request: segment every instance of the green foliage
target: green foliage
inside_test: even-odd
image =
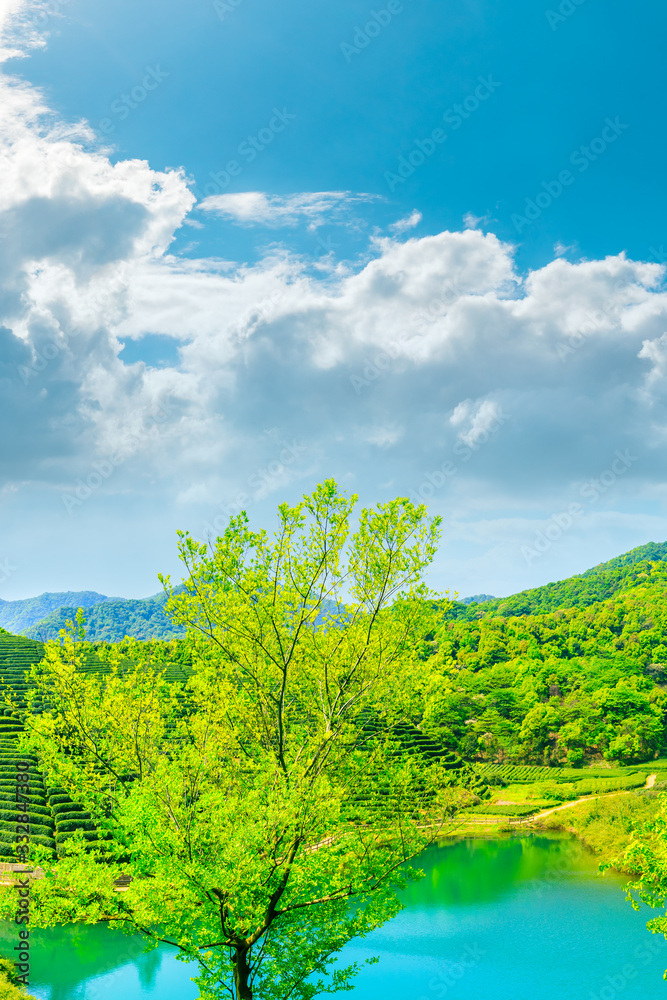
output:
[[[522,817],[530,815],[551,804],[548,802],[544,803],[536,802],[531,803],[500,804],[489,803],[485,803],[474,808],[471,812],[497,816],[511,816]]]
[[[28,994],[24,986],[18,981],[15,965],[10,959],[4,958],[0,958],[0,1000],[36,1000],[32,994]]]
[[[165,613],[163,605],[152,598],[140,600],[107,601],[85,608],[86,632],[89,639],[94,641],[119,642],[127,636],[139,639],[171,639],[184,635],[184,629],[175,625]],[[61,630],[67,627],[67,622],[75,617],[77,608],[85,605],[60,607],[25,631],[25,635],[42,641],[57,640]]]
[[[103,595],[90,591],[45,593],[37,597],[11,601],[0,600],[0,626],[12,633],[21,634],[53,612],[64,606],[89,607],[108,599]]]
[[[576,579],[598,583],[607,573],[618,576],[615,597],[588,606],[513,617],[486,617],[472,621],[450,621],[445,614],[432,636],[430,659],[415,665],[415,686],[421,694],[413,709],[413,721],[432,737],[468,759],[577,768],[592,759],[605,758],[614,764],[638,765],[667,751],[667,694],[664,689],[667,667],[667,563],[630,562]]]
[[[652,823],[658,812],[658,796],[650,789],[627,794],[603,797],[554,813],[540,822],[540,828],[575,832],[578,838],[591,850],[599,856],[601,861],[628,872],[636,871],[630,862],[623,859],[623,853],[630,845],[636,827]]]
[[[583,574],[504,598],[493,598],[482,603],[462,604],[454,602],[447,612],[449,620],[473,620],[498,616],[507,617],[542,614],[561,609],[574,608],[583,608],[610,598],[619,590],[627,589],[643,578],[644,569],[648,562],[663,562],[667,560],[667,543],[649,543],[588,570]]]
[[[64,920],[107,921],[175,944],[185,957],[198,960],[200,996],[303,1000],[348,988],[357,966],[332,970],[334,956],[351,938],[368,933],[398,911],[396,891],[417,875],[408,863],[436,838],[451,812],[457,759],[433,752],[402,724],[401,692],[417,648],[433,624],[432,603],[420,577],[435,552],[439,527],[422,508],[401,499],[361,512],[355,534],[350,528],[356,498],[346,498],[330,480],[296,506],[281,505],[276,536],[251,531],[245,514],[233,519],[224,535],[208,547],[183,534],[179,544],[187,575],[184,593],[171,592],[168,611],[187,631],[192,668],[181,684],[167,679],[168,653],[161,644],[125,643],[96,649],[99,667],[85,671],[87,651],[77,630],[46,646],[45,656],[33,669],[25,719],[24,745],[37,753],[55,802],[63,792],[77,797],[98,826],[100,841],[87,843],[85,833],[59,834],[60,859],[40,858],[45,877],[33,882],[30,919],[42,925]],[[123,872],[133,878],[126,893],[114,892],[114,879]]]

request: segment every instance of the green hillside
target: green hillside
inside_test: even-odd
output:
[[[506,598],[470,605],[446,605],[430,637],[423,642],[413,673],[413,684],[395,693],[396,702],[405,705],[405,719],[428,739],[470,762],[574,768],[595,761],[601,766],[636,765],[667,755],[667,544],[651,545],[636,549],[575,577]],[[86,610],[88,638],[116,642],[128,633],[139,638],[172,637],[176,631],[164,614],[164,595],[159,594],[142,601],[103,602]],[[5,680],[20,696],[24,690],[23,669],[41,652],[42,644],[0,633],[0,669],[6,661]],[[77,611],[74,607],[53,613],[41,626],[44,635],[53,637]],[[93,641],[87,669],[98,669]],[[184,663],[182,650],[174,658]]]
[[[24,729],[21,720],[4,701],[8,697],[19,710],[26,708],[26,697],[30,684],[26,677],[31,665],[40,661],[45,653],[43,643],[11,634],[0,628],[0,859],[15,857],[16,815],[26,811],[29,817],[30,840],[57,851],[79,829],[87,840],[96,840],[98,835],[87,812],[60,787],[50,785],[40,769],[37,758],[18,749],[18,741]],[[189,670],[189,653],[184,644],[167,646],[167,678],[172,681],[185,681]],[[87,643],[87,653],[83,671],[106,671],[99,656],[100,644]],[[16,806],[16,781],[24,782],[27,773],[29,806]]]
[[[150,598],[138,600],[107,601],[90,607],[76,606],[61,607],[24,632],[27,637],[43,640],[57,639],[60,630],[66,627],[67,621],[75,618],[77,607],[83,607],[86,624],[86,635],[92,641],[119,642],[126,636],[142,639],[170,639],[183,635],[183,629],[173,624],[164,612],[164,595],[156,595]]]
[[[90,607],[110,599],[104,595],[91,591],[69,592],[45,593],[33,598],[11,601],[0,600],[0,627],[15,634],[23,634],[31,627],[51,613],[64,606],[85,607]]]
[[[634,584],[640,578],[642,571],[641,564],[647,560],[656,561],[667,561],[667,543],[649,543],[590,569],[580,575],[506,597],[463,604],[456,601],[448,611],[449,620],[469,621],[496,616],[509,617],[520,615],[547,613],[561,608],[584,607],[613,596],[616,592]]]
[[[492,615],[485,604],[483,616],[471,621],[444,618],[422,654],[418,725],[467,759],[513,763],[577,765],[594,759],[626,764],[650,760],[667,751],[667,563],[635,560],[640,549],[582,576],[554,585],[511,598]],[[510,607],[542,606],[556,603],[556,610],[535,614],[510,612]]]
[[[87,836],[93,836],[89,829],[89,816],[67,796],[58,795],[59,789],[50,788],[45,782],[36,758],[17,749],[17,741],[23,729],[21,721],[12,712],[11,707],[0,707],[0,858],[15,857],[14,848],[18,815],[24,812],[24,805],[17,805],[16,796],[17,782],[26,782],[29,791],[25,794],[29,804],[25,810],[29,816],[30,840],[55,850],[77,827],[88,831]],[[24,707],[27,686],[25,676],[31,665],[41,659],[44,651],[41,643],[11,635],[0,628],[0,700],[9,695],[19,707]]]

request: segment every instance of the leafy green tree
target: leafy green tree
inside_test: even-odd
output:
[[[627,898],[637,911],[642,903],[654,909],[665,910],[667,903],[667,794],[660,794],[659,799],[659,811],[643,823],[634,822],[631,842],[622,855],[605,865],[605,869],[614,868],[632,873],[634,879],[626,886]],[[647,921],[647,927],[652,933],[667,936],[667,911]],[[667,969],[663,976],[667,980]]]
[[[28,994],[25,987],[19,978],[15,965],[10,959],[0,958],[0,1000],[36,1000],[32,994]]]
[[[251,530],[245,513],[233,518],[225,533],[207,546],[180,532],[180,553],[187,572],[184,591],[176,593],[165,579],[171,618],[188,631],[193,673],[184,686],[168,685],[155,646],[128,643],[104,653],[108,673],[81,673],[82,646],[71,636],[48,646],[45,660],[34,669],[35,699],[45,705],[44,713],[26,717],[26,745],[36,751],[51,780],[73,794],[91,812],[101,836],[96,842],[73,836],[69,852],[54,862],[41,855],[45,877],[34,882],[30,911],[42,924],[65,920],[104,921],[145,934],[149,942],[170,941],[200,966],[196,979],[203,998],[308,998],[348,988],[357,966],[337,967],[334,959],[348,940],[373,930],[399,910],[396,891],[417,874],[407,863],[437,836],[451,811],[451,773],[414,753],[401,752],[392,732],[398,718],[391,699],[431,623],[431,600],[420,578],[436,549],[440,524],[405,498],[360,511],[356,532],[350,526],[357,497],[347,498],[328,480],[296,506],[281,505],[276,535]],[[114,891],[119,873],[132,877],[126,891]]]

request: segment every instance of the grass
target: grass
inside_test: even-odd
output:
[[[550,830],[566,830],[573,833],[605,863],[621,855],[630,842],[634,826],[642,824],[655,818],[659,809],[658,791],[646,790],[600,798],[588,803],[582,803],[552,815],[539,822],[540,829]]]

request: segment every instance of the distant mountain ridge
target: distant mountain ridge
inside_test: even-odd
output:
[[[42,641],[57,639],[59,632],[81,607],[84,611],[87,638],[92,641],[118,642],[127,635],[140,639],[171,639],[183,636],[184,628],[174,625],[163,609],[167,595],[162,591],[141,600],[108,597],[93,591],[46,593],[34,598],[8,602],[0,599],[0,627],[11,633]],[[446,604],[444,618],[451,621],[473,621],[483,618],[542,614],[565,608],[585,607],[608,598],[633,585],[647,575],[649,562],[667,562],[667,543],[651,542],[589,569],[582,574],[503,598],[495,598],[487,594],[480,594]],[[180,593],[184,588],[182,584],[174,589]]]
[[[480,618],[499,617],[505,618],[547,613],[566,608],[582,608],[609,598],[619,591],[633,585],[644,572],[648,562],[667,562],[667,542],[657,543],[651,542],[589,569],[582,574],[502,598],[496,598],[482,602],[477,598],[467,602],[453,602],[446,611],[445,617],[451,620],[464,620],[473,621]]]
[[[86,638],[92,641],[119,642],[127,635],[139,639],[172,639],[184,635],[184,628],[174,625],[164,611],[165,595],[161,593],[141,600],[130,599],[108,600],[83,609],[85,621]],[[68,621],[73,620],[78,610],[77,606],[59,608],[23,632],[26,637],[45,641],[58,638],[60,630],[66,627]]]
[[[74,592],[47,592],[35,597],[12,601],[5,601],[0,599],[0,627],[14,634],[24,634],[25,630],[36,624],[48,615],[62,607],[67,606],[88,608],[107,601],[122,601],[122,598],[111,598],[93,591],[86,591]]]

